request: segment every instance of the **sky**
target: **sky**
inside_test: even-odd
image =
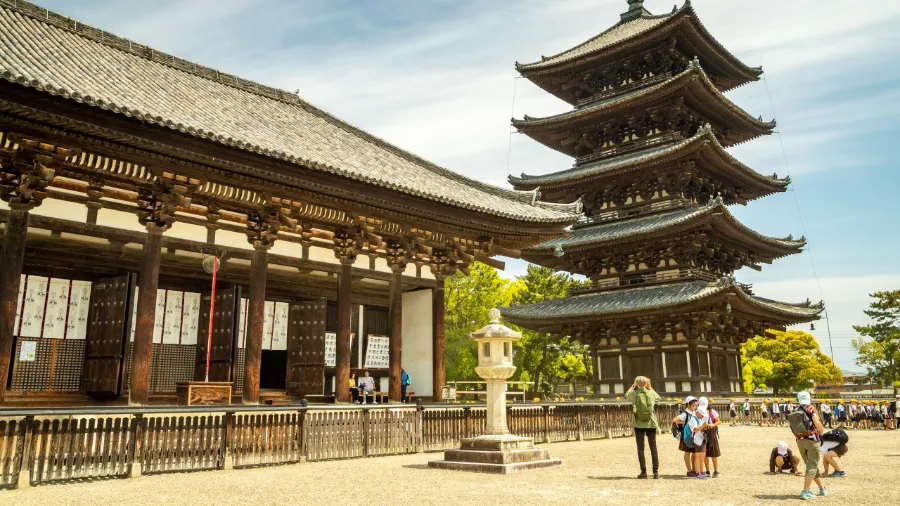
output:
[[[78,20],[184,58],[272,86],[298,92],[306,100],[351,123],[438,164],[478,179],[504,187],[508,173],[540,174],[569,168],[573,160],[511,130],[510,117],[553,115],[572,108],[515,74],[514,63],[535,61],[574,46],[613,25],[627,8],[626,0],[560,0],[552,1],[446,0],[39,0],[39,4]],[[871,292],[900,288],[898,250],[900,129],[896,119],[900,113],[900,29],[900,1],[803,0],[693,0],[693,6],[706,28],[729,50],[750,66],[763,66],[764,79],[727,93],[730,98],[753,115],[778,121],[777,134],[730,149],[732,154],[760,173],[792,176],[792,190],[731,209],[744,223],[767,236],[807,235],[807,252],[764,266],[763,271],[740,270],[737,279],[753,285],[756,295],[788,301],[825,300],[828,318],[815,323],[814,335],[842,369],[859,370],[849,340],[856,335],[851,326],[868,323],[862,311],[869,305]],[[656,14],[671,11],[674,0],[645,0],[645,8]],[[506,277],[524,273],[526,263],[507,259]]]

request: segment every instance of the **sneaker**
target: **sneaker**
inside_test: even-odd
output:
[[[830,474],[829,477],[845,477],[846,475],[847,474],[843,471],[835,471]]]
[[[648,476],[646,472],[641,472],[637,477],[637,479],[648,479]]]
[[[718,471],[714,471],[714,473],[712,475],[713,478],[718,478],[720,475]]]
[[[659,473],[655,471],[653,473],[653,479],[659,479]]]
[[[374,406],[375,405],[376,405],[380,404],[376,401],[373,401]]]
[[[813,500],[817,498],[809,491],[805,490],[803,491],[802,491],[800,496],[801,500]]]
[[[709,474],[703,473],[698,473],[696,476],[697,479],[707,479],[710,477]]]
[[[822,497],[823,497],[827,496],[827,492],[826,488],[823,487],[819,489],[819,491],[818,495]]]
[[[688,471],[686,475],[686,476],[690,478],[691,477],[696,477],[697,475],[697,473],[693,471]]]

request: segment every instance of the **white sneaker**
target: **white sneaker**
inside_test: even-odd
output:
[[[380,404],[376,401],[373,401],[373,404],[378,405],[376,404]]]

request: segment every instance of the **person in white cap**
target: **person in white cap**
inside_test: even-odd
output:
[[[779,442],[770,455],[770,467],[769,474],[773,475],[777,473],[781,473],[786,470],[790,470],[795,476],[803,476],[803,472],[798,471],[797,466],[800,461],[800,457],[793,454],[786,442]]]
[[[821,458],[821,435],[825,432],[815,408],[811,406],[811,397],[809,392],[802,391],[797,394],[797,398],[800,408],[787,416],[792,431],[796,438],[800,455],[805,464],[806,470],[804,480],[804,487],[801,493],[801,500],[816,499],[810,490],[812,482],[815,481],[819,488],[819,496],[827,496],[827,491],[821,480],[818,466]]]
[[[692,396],[688,396],[684,401],[685,409],[673,420],[673,424],[683,428],[690,418],[694,417],[699,403],[698,399]],[[695,452],[695,447],[688,447],[685,443],[683,438],[679,435],[678,437],[679,443],[678,449],[684,453],[684,462],[687,469],[687,477],[696,477],[698,469],[694,467],[693,457]]]
[[[719,478],[719,468],[718,459],[721,455],[721,451],[718,436],[718,427],[721,423],[720,416],[716,410],[711,408],[709,401],[706,397],[699,398],[699,410],[705,410],[708,414],[706,436],[706,453],[704,462],[705,466],[705,472],[713,478]],[[710,460],[712,460],[712,473],[710,470]]]

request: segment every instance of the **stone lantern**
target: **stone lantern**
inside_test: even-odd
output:
[[[513,342],[521,338],[521,333],[500,324],[500,311],[492,308],[489,312],[490,323],[481,329],[470,334],[470,338],[478,343],[478,365],[475,369],[476,373],[486,382],[486,400],[487,406],[486,435],[501,435],[509,433],[507,425],[505,404],[507,387],[506,380],[512,376],[516,369],[512,361],[512,350]]]
[[[490,309],[489,314],[490,324],[469,335],[478,345],[478,365],[474,370],[486,382],[486,425],[485,434],[474,438],[462,439],[460,448],[445,451],[444,460],[429,462],[428,467],[491,473],[509,474],[524,470],[560,465],[564,462],[560,459],[551,459],[548,451],[533,447],[533,438],[519,437],[509,433],[506,418],[506,380],[512,376],[516,369],[513,363],[513,342],[521,338],[522,334],[500,324],[501,312],[497,309]]]

